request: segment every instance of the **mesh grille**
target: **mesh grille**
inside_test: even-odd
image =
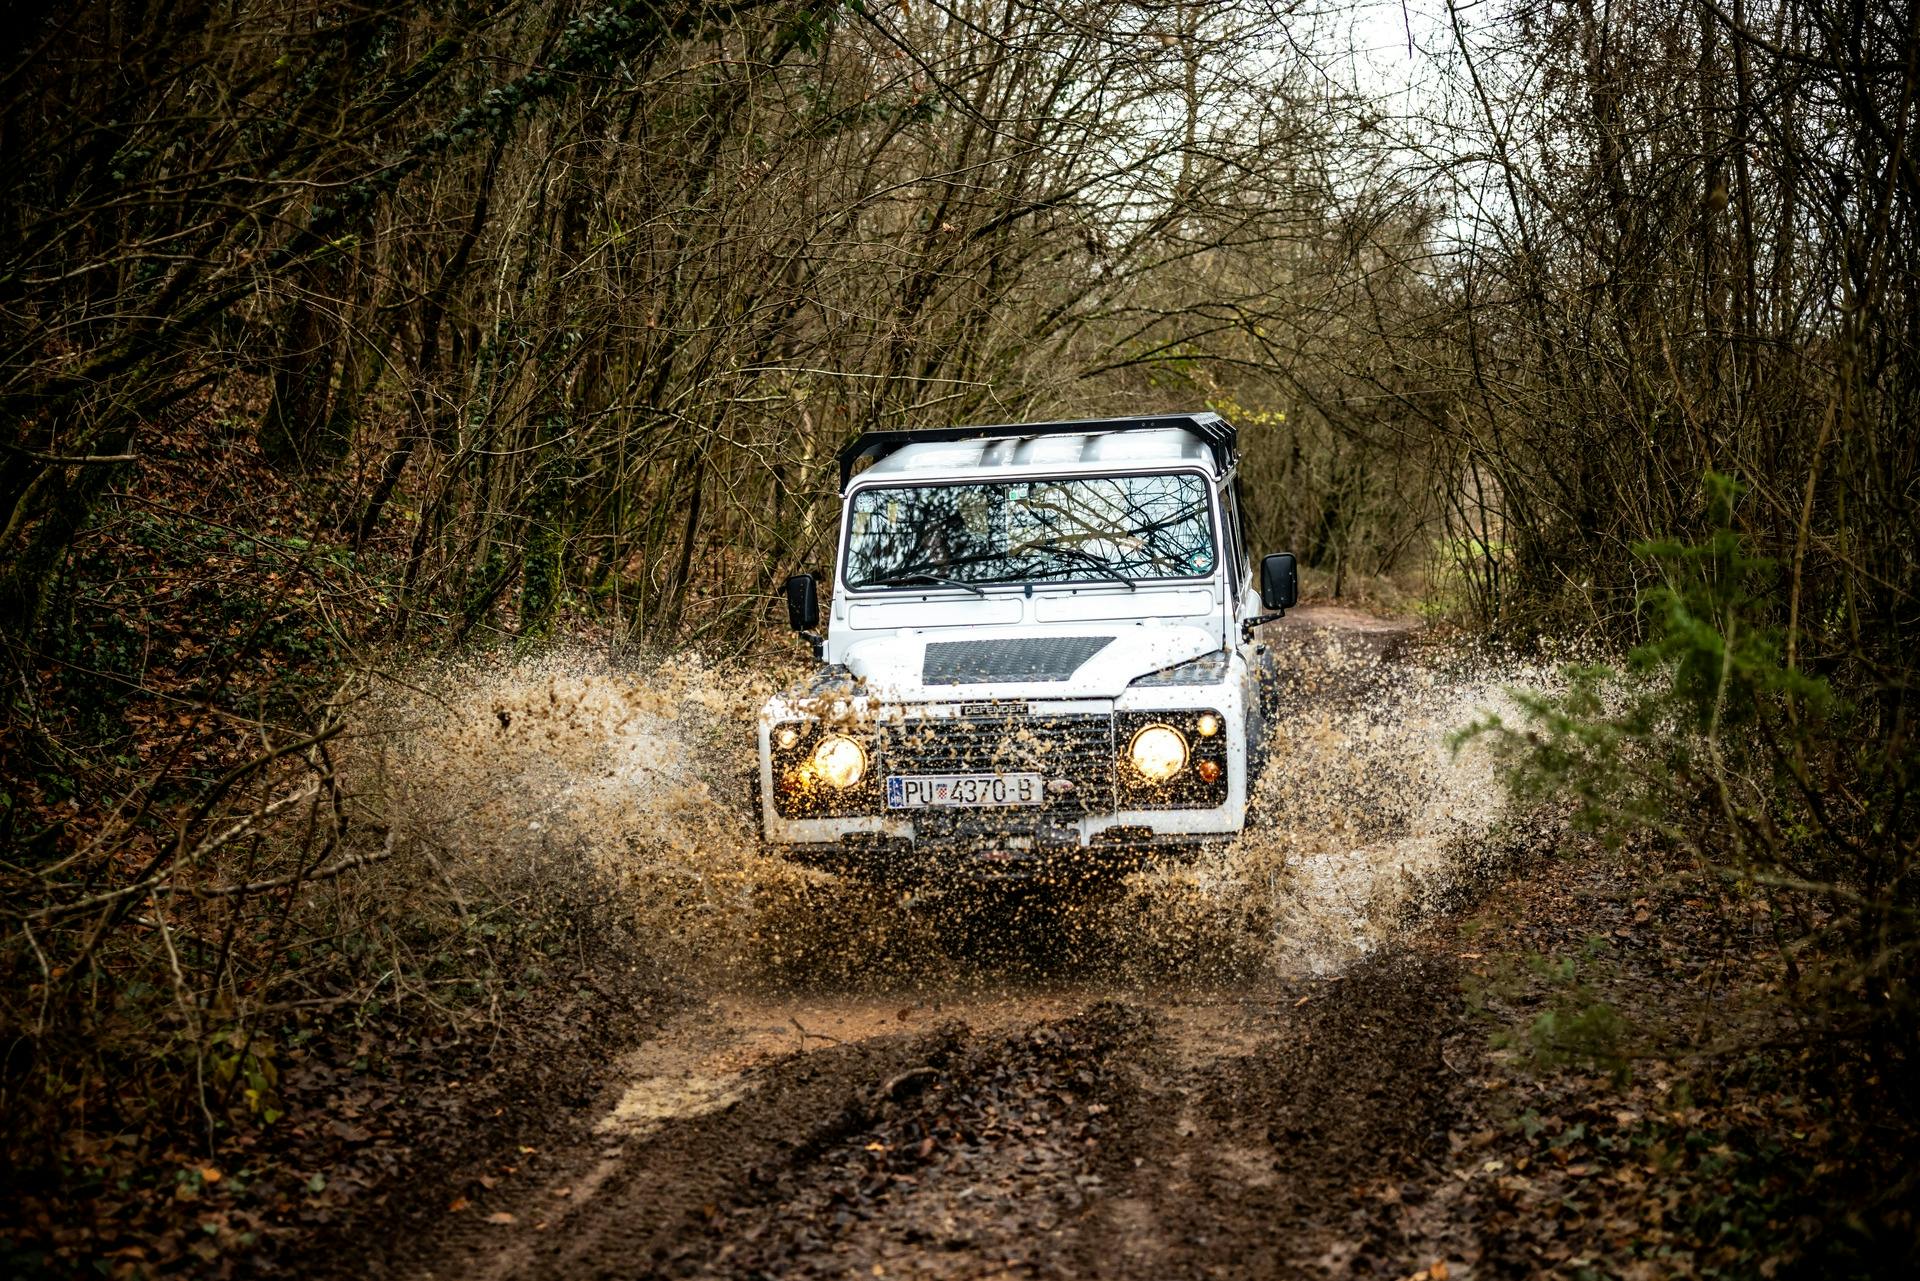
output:
[[[885,774],[934,774],[992,772],[1038,772],[1050,779],[1072,779],[1076,788],[1062,796],[1049,793],[1045,808],[1099,811],[1112,809],[1115,765],[1113,723],[1110,715],[1070,715],[1035,717],[1020,713],[918,720],[888,726],[881,749],[880,768]]]
[[[927,645],[923,665],[923,683],[930,685],[976,684],[998,681],[1067,681],[1080,666],[1114,640],[1110,636],[1007,639],[1009,640],[932,642]]]

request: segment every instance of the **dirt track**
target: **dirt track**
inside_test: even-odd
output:
[[[1188,1000],[1099,999],[1092,991],[958,1003],[940,1012],[853,1005],[838,1020],[825,1008],[712,1005],[686,1015],[633,1055],[627,1084],[586,1130],[577,1149],[545,1159],[501,1204],[512,1224],[469,1213],[447,1241],[427,1241],[405,1264],[420,1275],[517,1277],[768,1276],[1246,1276],[1416,1266],[1462,1252],[1400,1182],[1446,1153],[1454,1073],[1444,1056],[1455,986],[1446,962],[1397,949],[1367,960],[1341,977]]]
[[[1008,904],[1013,979],[976,964],[964,983],[920,985],[901,997],[841,978],[774,995],[705,990],[605,1073],[603,1094],[556,1129],[556,1140],[511,1151],[449,1190],[440,1227],[380,1251],[399,1275],[442,1277],[1134,1277],[1406,1274],[1478,1254],[1448,1202],[1460,1185],[1443,1170],[1463,1093],[1461,1070],[1482,1044],[1460,1030],[1452,952],[1418,931],[1313,971],[1214,974],[1205,982],[1119,980],[1081,952],[1065,918],[1049,946],[1050,905],[1029,899]],[[1331,616],[1303,631],[1373,655],[1358,679],[1300,693],[1305,702],[1365,702],[1404,633]]]

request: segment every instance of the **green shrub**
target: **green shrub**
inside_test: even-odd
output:
[[[1792,659],[1782,618],[1792,585],[1775,561],[1748,553],[1735,526],[1741,491],[1731,479],[1709,473],[1704,490],[1712,532],[1701,542],[1649,541],[1633,548],[1658,582],[1639,597],[1646,638],[1621,667],[1568,666],[1559,692],[1516,691],[1519,717],[1485,716],[1455,738],[1491,740],[1518,797],[1570,805],[1574,823],[1615,845],[1630,836],[1652,834],[1721,876],[1736,897],[1760,896],[1769,912],[1790,992],[1820,1012],[1827,1030],[1859,1035],[1900,1072],[1910,1071],[1914,1020],[1916,819],[1910,792],[1916,757],[1898,699],[1859,670],[1808,671]]]

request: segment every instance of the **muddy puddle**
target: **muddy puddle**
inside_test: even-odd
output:
[[[753,713],[782,677],[682,660],[633,673],[584,647],[445,669],[389,695],[366,767],[402,842],[432,861],[453,889],[579,874],[670,972],[700,994],[692,1009],[630,1055],[620,1072],[631,1085],[598,1123],[606,1136],[641,1135],[666,1120],[727,1106],[755,1068],[801,1052],[956,1023],[983,1031],[1069,1016],[1104,1000],[1142,1001],[1169,1018],[1174,1041],[1200,1057],[1236,1042],[1234,1013],[1253,991],[1339,974],[1419,916],[1494,872],[1514,835],[1493,768],[1476,747],[1453,748],[1451,735],[1542,671],[1423,648],[1408,628],[1344,611],[1307,609],[1270,631],[1288,680],[1248,834],[1228,848],[1191,863],[1154,866],[1099,894],[1062,896],[1016,890],[917,895],[847,883],[764,854],[755,835]]]

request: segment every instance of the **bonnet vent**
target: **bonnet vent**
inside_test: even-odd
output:
[[[927,645],[923,664],[922,683],[929,685],[979,684],[1000,681],[1054,682],[1067,680],[1085,662],[1112,642],[1112,636],[1070,637],[1072,636],[981,641],[932,642]]]

